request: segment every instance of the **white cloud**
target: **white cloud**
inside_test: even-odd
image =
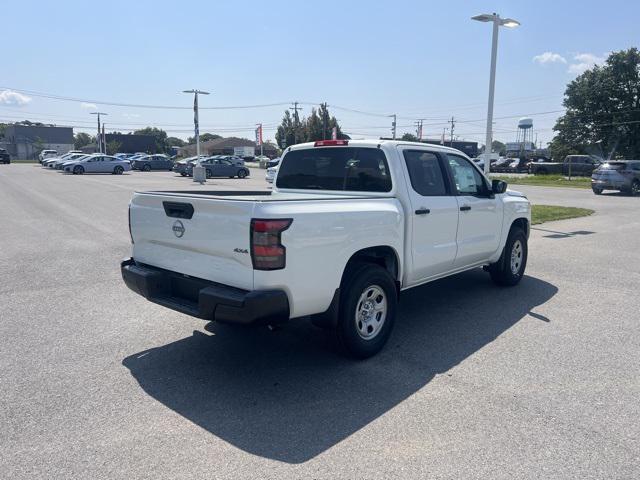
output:
[[[588,53],[579,53],[574,56],[574,62],[570,64],[568,69],[569,73],[578,75],[583,73],[594,66],[599,65],[605,62],[607,56],[598,56],[594,54]]]
[[[97,110],[97,108],[96,104],[84,102],[81,102],[80,106],[84,109],[92,109]]]
[[[139,118],[141,116],[140,114],[130,113],[123,113],[122,116],[126,118]]]
[[[548,51],[541,54],[533,57],[533,62],[541,64],[554,63],[562,63],[566,64],[567,60],[560,54]]]
[[[31,102],[32,98],[14,91],[10,90],[4,90],[0,92],[0,104],[8,106],[23,106]]]

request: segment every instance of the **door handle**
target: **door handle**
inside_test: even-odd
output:
[[[430,213],[430,209],[422,208],[415,210],[415,214],[418,215],[423,215],[428,214]]]
[[[460,211],[467,211],[471,210],[471,206],[466,205],[461,207],[460,206]]]

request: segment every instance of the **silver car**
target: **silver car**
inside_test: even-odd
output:
[[[74,161],[63,163],[63,171],[66,173],[78,174],[91,173],[109,173],[119,175],[126,171],[131,171],[131,163],[127,160],[122,160],[116,157],[100,154],[96,154]]]
[[[617,160],[604,163],[597,168],[592,174],[592,178],[591,183],[593,192],[598,196],[605,190],[617,190],[632,195],[640,195],[640,160]]]

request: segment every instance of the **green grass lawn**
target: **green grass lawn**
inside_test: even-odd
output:
[[[531,223],[535,225],[550,221],[561,220],[580,217],[584,216],[588,216],[594,213],[594,210],[583,208],[558,206],[538,205],[532,205],[532,214]]]
[[[521,185],[544,186],[559,187],[582,188],[591,188],[591,177],[574,177],[570,180],[563,176],[559,175],[535,175],[525,176],[491,175],[492,179],[496,178],[505,181],[510,185]]]

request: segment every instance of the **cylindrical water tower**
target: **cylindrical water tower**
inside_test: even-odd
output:
[[[528,117],[522,117],[518,122],[517,142],[520,144],[520,150],[523,151],[531,150],[534,148],[533,143],[533,122],[532,118]]]

